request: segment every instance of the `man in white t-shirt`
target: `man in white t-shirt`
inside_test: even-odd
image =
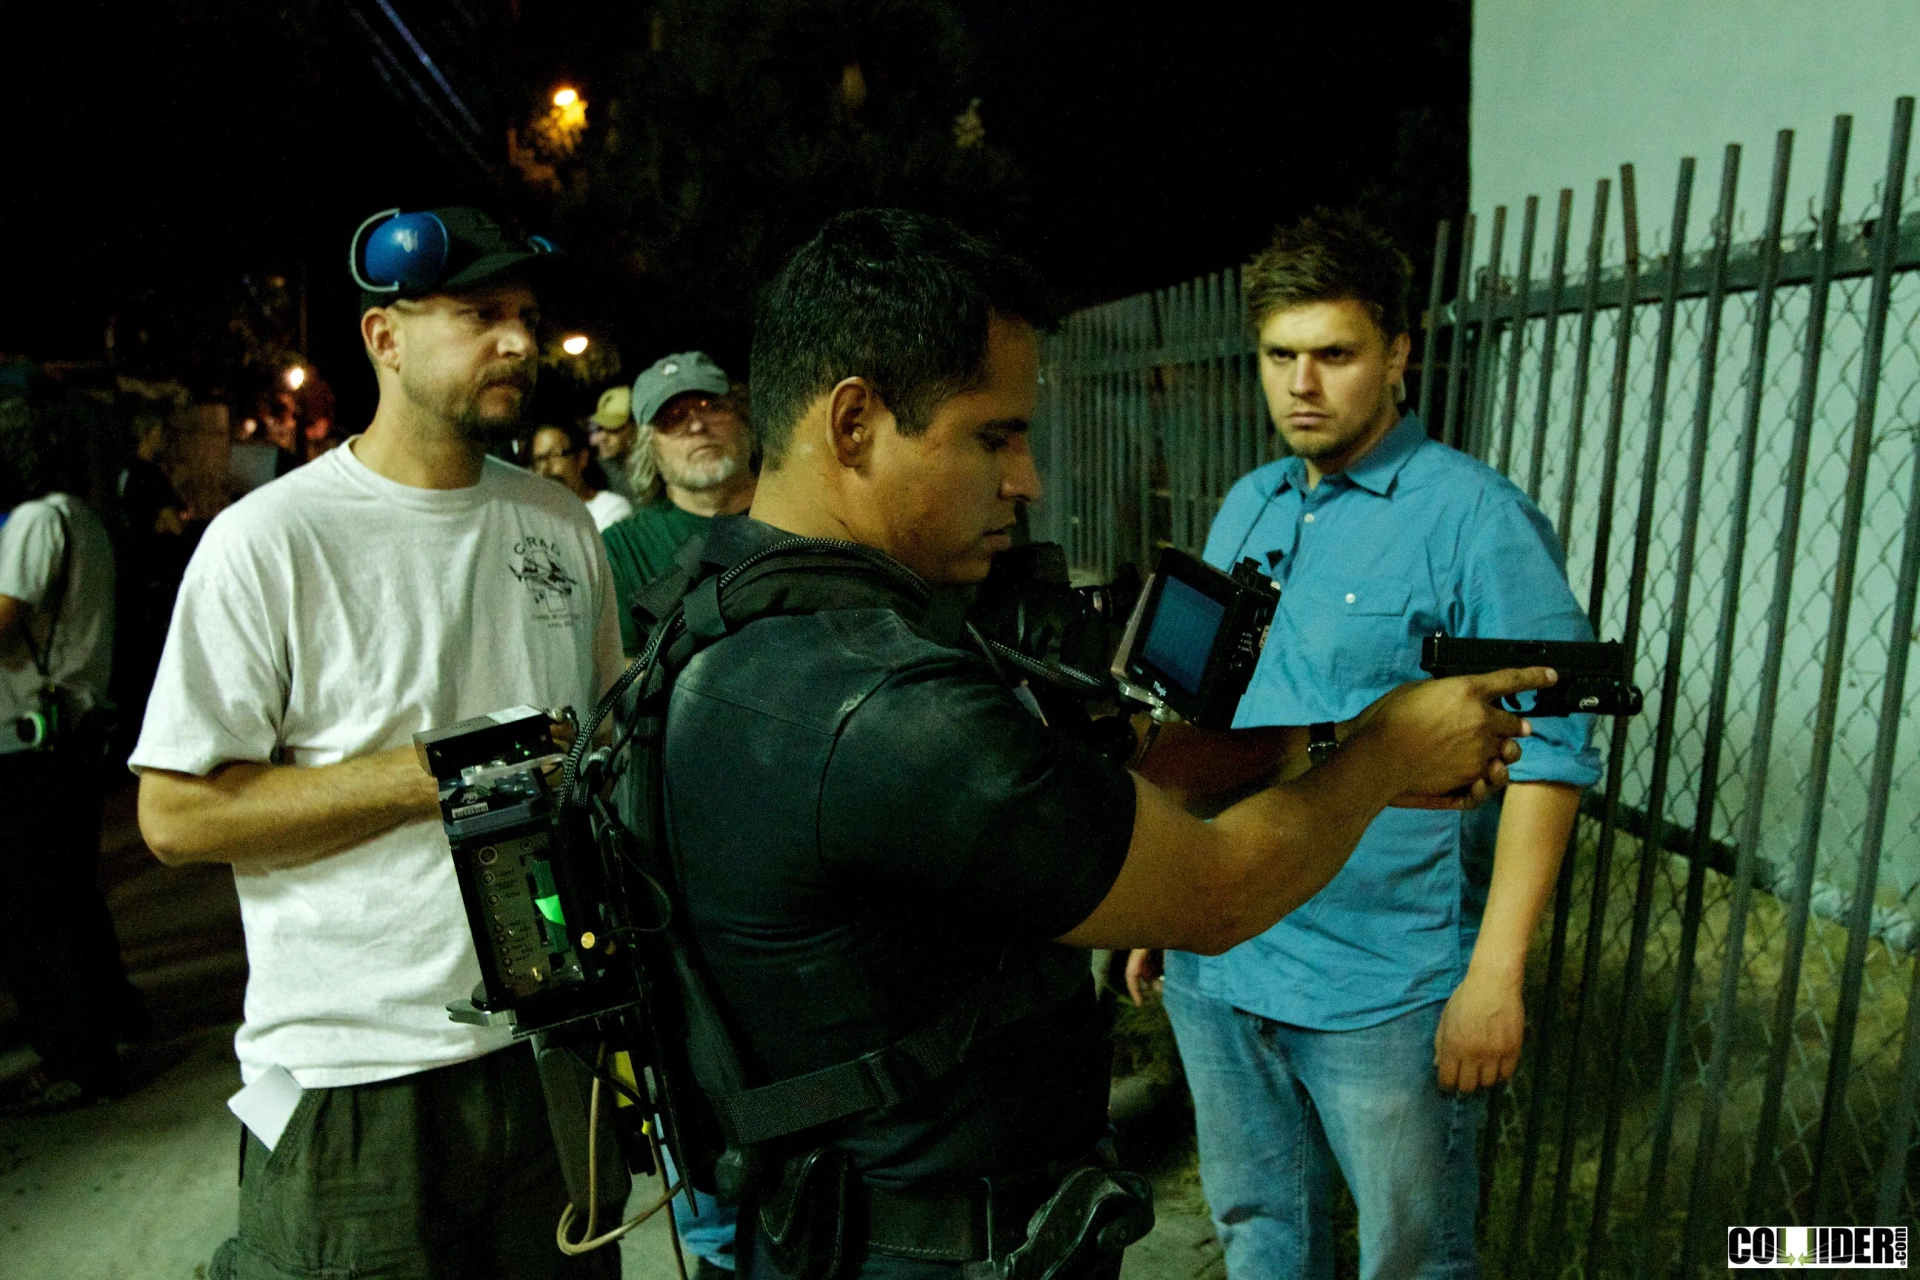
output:
[[[0,511],[10,511],[0,529],[0,813],[5,814],[0,861],[7,892],[0,896],[0,983],[12,992],[41,1066],[13,1084],[0,1107],[13,1112],[48,1112],[115,1095],[125,1086],[114,1041],[145,1023],[141,1001],[121,970],[118,941],[96,878],[107,696],[113,656],[115,560],[107,529],[76,492],[86,487],[82,457],[55,389],[19,382],[16,394],[0,394]]]
[[[502,1031],[450,1022],[445,1006],[470,994],[480,975],[437,808],[436,788],[410,747],[414,733],[517,704],[588,709],[618,671],[620,651],[609,572],[597,532],[581,503],[559,486],[486,455],[487,444],[515,430],[536,378],[538,312],[533,282],[545,245],[513,241],[477,209],[436,209],[429,216],[444,232],[442,262],[395,270],[400,289],[362,294],[361,334],[380,387],[378,410],[363,435],[234,504],[210,525],[188,569],[137,749],[142,833],[162,861],[233,864],[251,966],[237,1053],[247,1083],[282,1068],[304,1091],[272,1149],[252,1135],[243,1157],[239,1231],[217,1254],[210,1274],[247,1279],[321,1275],[559,1277],[618,1274],[613,1250],[564,1260],[553,1238],[566,1199],[530,1054]],[[356,236],[355,267],[364,287],[386,283]]]

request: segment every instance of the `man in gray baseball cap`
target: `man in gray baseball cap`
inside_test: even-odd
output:
[[[754,438],[742,389],[736,389],[723,369],[703,352],[691,351],[665,356],[639,375],[632,389],[632,416],[640,428],[627,460],[629,489],[636,513],[603,531],[620,606],[623,643],[629,653],[637,652],[639,639],[629,612],[634,593],[672,565],[674,552],[693,535],[703,533],[713,517],[741,512],[750,506],[755,491]]]

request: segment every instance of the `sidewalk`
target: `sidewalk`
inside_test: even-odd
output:
[[[0,1276],[10,1280],[194,1280],[235,1223],[238,1126],[223,1104],[240,1083],[230,1044],[246,979],[244,951],[230,872],[218,867],[167,868],[152,859],[138,839],[130,788],[110,800],[103,829],[102,870],[130,975],[149,1000],[156,1036],[131,1050],[126,1061],[137,1086],[128,1096],[108,1105],[46,1118],[0,1120]],[[1121,1280],[1225,1280],[1198,1191],[1186,1182],[1177,1151],[1155,1172],[1159,1219],[1153,1234],[1130,1249]],[[678,1280],[664,1211],[621,1242],[626,1280]],[[20,1074],[36,1061],[29,1049],[0,1049],[0,1081]],[[0,1046],[16,1034],[11,1004],[0,996]],[[637,1188],[630,1213],[660,1194],[656,1182]]]

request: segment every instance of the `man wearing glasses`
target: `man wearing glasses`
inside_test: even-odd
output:
[[[619,598],[623,642],[629,655],[637,652],[640,644],[629,610],[635,593],[672,565],[675,551],[692,536],[703,533],[713,517],[746,511],[755,494],[754,433],[744,407],[744,395],[735,393],[725,372],[705,354],[697,351],[665,356],[640,375],[631,391],[632,418],[640,427],[627,459],[627,482],[636,513],[603,531]]]

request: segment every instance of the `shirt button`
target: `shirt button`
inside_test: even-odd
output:
[[[1303,515],[1303,521],[1306,523],[1313,523],[1315,518],[1312,513],[1307,513]]]
[[[1356,602],[1356,594],[1350,592],[1346,594],[1345,599],[1348,604],[1352,604]]]

